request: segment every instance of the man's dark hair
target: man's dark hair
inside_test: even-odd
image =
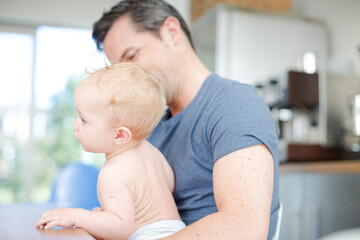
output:
[[[180,23],[182,29],[185,33],[193,49],[194,48],[189,29],[186,24],[184,20],[176,9],[167,3],[162,0],[123,0],[111,8],[111,10],[107,12],[104,12],[103,16],[96,22],[94,23],[92,37],[96,42],[98,50],[102,50],[104,40],[106,35],[113,24],[117,19],[127,14],[139,30],[149,31],[159,37],[159,30],[165,20],[169,17],[175,17]]]

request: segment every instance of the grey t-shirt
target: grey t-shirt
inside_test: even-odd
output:
[[[270,225],[268,239],[271,239],[275,232],[279,206],[278,185],[278,138],[275,124],[268,107],[258,95],[252,86],[222,78],[215,74],[211,74],[206,80],[198,93],[191,103],[180,113],[172,117],[169,110],[149,137],[148,140],[163,153],[174,171],[176,184],[174,196],[182,220],[188,225],[207,215],[218,211],[216,205],[213,193],[213,168],[216,161],[220,158],[236,150],[259,144],[265,144],[270,150],[274,159],[274,184],[271,208]]]

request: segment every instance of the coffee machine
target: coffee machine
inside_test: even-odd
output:
[[[347,103],[346,125],[346,132],[344,136],[344,146],[347,150],[355,152],[360,152],[360,92],[358,93],[353,95],[348,98]]]
[[[287,96],[285,101],[272,107],[272,111],[274,118],[278,125],[279,135],[280,161],[302,161],[335,160],[358,158],[360,154],[360,80],[353,76],[344,76],[328,74],[321,79],[317,73],[310,74],[304,72],[288,71],[288,79]]]
[[[305,155],[309,153],[308,149],[305,151],[301,150],[305,147],[307,148],[315,146],[319,144],[319,130],[318,126],[319,110],[319,73],[308,73],[290,70],[287,75],[287,86],[286,95],[283,101],[278,103],[271,107],[274,118],[278,126],[279,134],[280,161],[306,160],[310,157]]]

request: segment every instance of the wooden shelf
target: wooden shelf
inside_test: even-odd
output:
[[[307,162],[291,162],[281,163],[279,170],[280,174],[295,173],[322,173],[327,174],[325,173],[346,174],[356,174],[360,173],[360,160],[340,160],[338,161],[321,161],[315,162],[317,161]]]
[[[292,0],[264,0],[260,1],[246,0],[190,0],[191,8],[191,17],[192,21],[197,19],[203,15],[217,4],[225,4],[231,7],[239,7],[248,9],[266,11],[284,13],[288,13],[291,9],[292,4]]]

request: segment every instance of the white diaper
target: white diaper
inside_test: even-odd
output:
[[[132,234],[128,240],[144,240],[157,239],[169,236],[177,232],[186,227],[185,223],[181,221],[177,220],[165,220],[153,223],[152,223],[139,228],[139,229]]]

